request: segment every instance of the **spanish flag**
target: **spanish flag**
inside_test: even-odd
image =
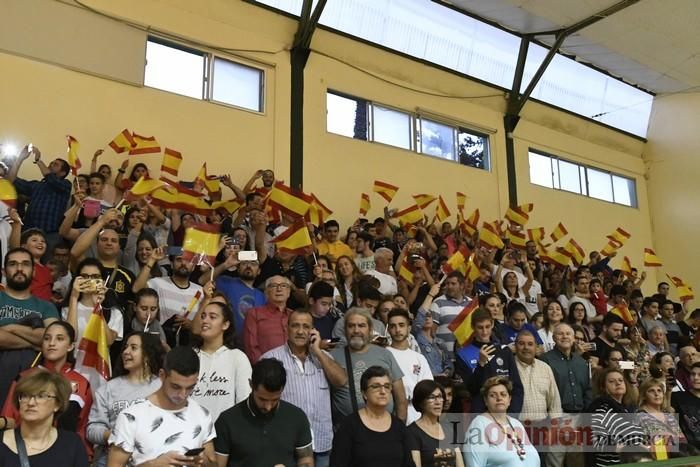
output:
[[[164,154],[162,159],[161,170],[161,179],[169,183],[173,183],[166,177],[162,174],[166,173],[176,178],[178,177],[179,169],[183,159],[181,153],[175,150],[165,147]]]
[[[371,207],[369,195],[365,193],[362,193],[361,196],[359,212],[360,216],[365,216]]]
[[[582,247],[572,238],[570,238],[566,245],[563,248],[563,254],[570,257],[573,262],[576,266],[581,265],[585,257],[585,253]]]
[[[414,200],[415,200],[417,205],[422,209],[424,209],[437,199],[435,196],[427,194],[420,194],[416,195],[413,195]]]
[[[199,223],[190,228],[186,229],[182,248],[185,253],[184,257],[188,260],[198,256],[206,257],[210,265],[214,264],[219,250],[220,236],[220,226],[212,224],[203,224]]]
[[[505,218],[513,224],[524,225],[528,222],[529,218],[529,214],[533,209],[534,205],[531,203],[513,207],[509,207],[505,214]]]
[[[625,256],[624,256],[620,269],[627,277],[631,277],[632,273],[632,266],[629,257]]]
[[[611,309],[609,312],[619,317],[629,326],[634,325],[635,317],[632,311],[631,312],[626,304],[622,303]]]
[[[399,277],[403,278],[407,282],[412,285],[414,278],[415,268],[413,265],[412,266],[405,255],[399,269]]]
[[[463,346],[470,341],[473,335],[473,329],[471,317],[472,313],[478,308],[478,299],[472,299],[468,305],[460,312],[448,326],[448,327],[453,333],[460,346]]]
[[[423,220],[423,214],[419,207],[415,204],[407,208],[394,214],[393,218],[394,217],[404,224],[416,224]]]
[[[467,264],[465,275],[466,278],[472,282],[476,281],[481,275],[480,269],[473,260],[473,254]]]
[[[85,328],[76,353],[76,362],[73,368],[87,378],[92,388],[96,390],[110,379],[111,375],[110,358],[107,337],[107,324],[104,317],[101,306],[98,302],[94,307],[87,324]]]
[[[438,204],[436,205],[436,209],[435,216],[439,222],[444,222],[451,214],[442,197],[440,195],[438,199]]]
[[[526,249],[527,239],[525,235],[522,231],[515,230],[509,227],[506,232],[506,237],[509,241],[511,247],[522,250]]]
[[[132,197],[138,198],[149,195],[153,192],[159,189],[163,188],[167,188],[171,187],[168,184],[161,180],[152,179],[148,177],[144,176],[139,179],[132,187],[129,191]]]
[[[389,203],[390,203],[398,191],[399,187],[392,185],[388,183],[377,180],[374,181],[373,191],[381,196]]]
[[[135,147],[137,144],[133,137],[131,133],[128,129],[124,129],[116,136],[113,139],[109,144],[109,145],[116,153],[120,154]]]
[[[465,275],[466,271],[466,265],[471,253],[466,245],[461,245],[448,259],[442,268],[442,272],[447,275],[454,271],[458,271]]]
[[[312,193],[310,196],[312,197],[311,206],[306,217],[308,221],[312,223],[317,226],[322,225],[328,218],[333,212],[327,207]]]
[[[675,276],[671,276],[668,274],[666,274],[670,281],[674,285],[679,296],[679,301],[683,302],[694,299],[694,293],[693,289],[680,278]]]
[[[568,232],[564,225],[561,222],[555,227],[554,231],[550,234],[550,238],[551,238],[553,242],[556,242],[568,234]]]
[[[144,136],[133,133],[132,136],[133,139],[136,143],[136,145],[131,147],[129,151],[129,155],[157,154],[161,152],[160,146],[154,136],[148,137]]]
[[[298,219],[295,223],[288,227],[283,233],[272,239],[272,242],[276,244],[278,251],[291,254],[300,255],[310,254],[313,249],[312,243],[307,226],[304,221],[304,219]]]
[[[540,227],[538,228],[528,229],[527,231],[528,239],[536,243],[539,242],[544,239],[545,236],[545,232],[544,228]]]
[[[480,231],[479,230],[479,235],[480,243],[485,246],[492,248],[500,249],[504,248],[504,244],[502,240],[497,232],[496,227],[490,223],[484,222]]]
[[[207,167],[206,161],[201,168],[198,174],[195,178],[195,181],[200,181],[203,183],[209,194],[217,193],[221,191],[220,182],[219,178],[215,176],[209,176],[207,172]]]
[[[621,246],[632,236],[630,234],[620,227],[619,227],[612,233],[606,237],[610,240],[616,242]]]
[[[604,256],[608,257],[615,253],[618,248],[619,248],[613,241],[609,241],[603,248],[600,253]]]
[[[644,252],[644,265],[647,267],[660,267],[663,265],[660,259],[658,258],[653,250],[645,247]]]
[[[464,223],[463,226],[463,231],[469,235],[473,235],[478,229],[478,225],[480,217],[480,213],[478,208],[474,210],[474,211]]]
[[[463,211],[466,203],[466,198],[467,198],[465,194],[461,192],[457,192],[456,194],[457,204],[457,209],[460,213],[461,212]]]
[[[543,261],[548,263],[565,267],[569,265],[571,261],[571,257],[567,255],[565,250],[560,247],[550,252],[546,252],[545,254],[541,254],[540,257]]]
[[[651,445],[650,449],[652,456],[655,461],[664,461],[669,459],[668,451],[665,437],[666,436],[662,435],[655,436]],[[676,441],[671,440],[672,444]]]
[[[170,186],[158,189],[154,191],[150,194],[152,204],[158,206],[171,209],[177,209],[188,212],[204,215],[210,215],[214,210],[211,204],[206,202],[200,193],[194,193],[179,185]]]
[[[226,212],[231,215],[238,211],[243,205],[242,200],[236,198],[224,201],[216,201],[212,203],[212,209],[217,211],[222,210]]]
[[[281,182],[276,182],[270,191],[267,202],[271,205],[286,213],[292,217],[296,218],[305,216],[311,205],[312,201],[312,197],[300,191],[295,190],[285,185]]]
[[[4,202],[8,207],[14,208],[16,205],[17,197],[17,193],[15,188],[13,184],[9,180],[5,179],[0,179],[0,201]]]
[[[81,162],[78,156],[79,148],[79,144],[77,140],[68,134],[67,139],[68,148],[67,151],[67,161],[69,165],[74,176],[77,176],[78,171],[81,167]]]

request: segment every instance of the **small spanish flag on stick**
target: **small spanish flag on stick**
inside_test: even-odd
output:
[[[463,212],[466,202],[466,198],[467,198],[465,194],[461,192],[457,192],[456,194],[457,204],[457,209],[459,212]]]
[[[661,267],[663,264],[659,258],[658,258],[653,250],[649,248],[644,248],[644,265],[647,267]]]
[[[435,196],[428,194],[420,194],[416,195],[413,195],[413,199],[415,200],[417,205],[422,209],[424,209],[437,199]]]
[[[382,197],[389,203],[390,203],[398,191],[399,187],[392,185],[388,183],[377,180],[374,181],[373,191],[378,194]]]
[[[307,226],[302,217],[286,229],[283,233],[272,239],[272,242],[276,244],[278,251],[298,255],[303,255],[310,254],[313,250],[313,244],[311,240]]]
[[[473,329],[471,319],[472,314],[478,307],[478,299],[473,299],[455,318],[448,326],[448,327],[453,333],[460,346],[463,346],[470,341],[473,335]]]
[[[371,207],[369,195],[365,193],[362,193],[361,196],[359,212],[360,216],[365,216]]]
[[[77,176],[78,171],[81,167],[81,162],[78,156],[79,149],[79,145],[78,140],[68,134],[67,139],[68,148],[67,151],[67,155],[68,163],[74,176]]]
[[[552,241],[556,242],[568,234],[568,232],[564,225],[560,222],[550,234],[550,239],[551,237]]]
[[[629,257],[625,256],[624,256],[620,269],[627,277],[631,277],[632,273],[632,268],[633,270]]]
[[[136,144],[129,149],[129,155],[157,154],[161,152],[161,148],[155,137],[152,136],[148,137],[140,135],[133,133],[132,137]]]
[[[532,203],[522,205],[513,207],[509,207],[505,214],[505,218],[509,221],[514,224],[520,225],[524,225],[528,222],[529,218],[529,213],[533,210],[534,206]]]
[[[136,146],[137,144],[133,137],[131,133],[128,129],[124,129],[116,136],[113,139],[108,145],[118,154],[120,154],[129,150]]]
[[[436,210],[435,215],[436,219],[440,222],[444,222],[451,214],[449,210],[442,197],[440,195],[438,198],[438,203],[436,206]]]

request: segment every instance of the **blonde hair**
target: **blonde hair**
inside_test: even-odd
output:
[[[22,395],[35,395],[44,391],[51,391],[55,392],[55,397],[56,405],[58,409],[54,416],[58,416],[68,408],[69,400],[72,391],[70,383],[61,375],[42,369],[38,369],[21,378],[16,386],[13,399],[13,403],[16,409],[19,410],[19,397]]]
[[[504,376],[494,376],[487,379],[482,386],[480,391],[482,398],[486,398],[489,390],[494,387],[499,385],[503,385],[506,389],[509,395],[512,396],[513,385],[509,378]]]
[[[639,387],[638,406],[640,407],[647,402],[646,399],[646,394],[649,389],[653,387],[659,387],[664,395],[661,410],[665,412],[669,411],[670,407],[668,399],[666,396],[666,382],[655,378],[648,378],[643,381]]]

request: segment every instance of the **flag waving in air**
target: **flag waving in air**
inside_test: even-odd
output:
[[[77,176],[78,171],[81,167],[81,162],[78,156],[79,149],[79,145],[78,140],[68,134],[67,139],[68,146],[67,155],[68,163],[74,176]]]
[[[529,214],[533,209],[534,205],[531,203],[527,204],[513,207],[509,207],[504,217],[509,221],[514,224],[521,225],[525,225],[529,219]]]
[[[417,205],[422,209],[424,209],[437,199],[435,196],[428,194],[420,194],[416,195],[413,195],[414,200],[415,200]]]
[[[313,249],[313,245],[307,226],[304,221],[304,219],[298,219],[295,223],[288,227],[283,233],[272,239],[272,242],[276,244],[278,251],[291,254],[300,255],[305,255],[310,253]]]
[[[661,267],[663,264],[659,258],[658,258],[653,250],[649,248],[644,248],[644,265],[647,267]]]
[[[457,209],[459,212],[463,212],[466,203],[466,199],[467,197],[464,193],[460,192],[456,192],[457,205]]]
[[[371,207],[369,195],[363,192],[361,196],[359,212],[360,216],[365,216]]]
[[[17,193],[15,188],[13,184],[8,180],[0,177],[0,201],[4,202],[8,207],[15,207],[17,199]]]
[[[183,255],[188,261],[199,255],[202,260],[206,258],[210,265],[215,264],[216,255],[219,253],[220,233],[220,226],[212,224],[203,224],[199,223],[194,225],[186,230],[182,247],[185,254]]]
[[[474,331],[472,326],[471,319],[472,314],[478,307],[479,299],[473,299],[455,318],[448,326],[455,336],[456,339],[460,346],[463,346],[471,340]]]
[[[286,213],[292,217],[301,217],[305,216],[313,201],[312,197],[302,192],[285,185],[281,182],[276,182],[270,191],[267,200],[268,204]]]
[[[108,347],[107,334],[107,326],[100,303],[97,303],[94,307],[93,311],[84,330],[83,335],[78,345],[78,349],[76,353],[76,358],[75,369],[87,378],[92,388],[96,390],[110,379],[111,375],[110,359]]]
[[[124,129],[108,144],[116,153],[120,154],[131,149],[136,146],[136,142],[133,137],[131,133],[128,129]]]
[[[162,152],[159,144],[155,137],[148,137],[140,135],[133,133],[132,137],[136,144],[129,149],[129,155],[156,154]]]
[[[620,317],[628,326],[633,326],[635,323],[635,317],[632,311],[630,311],[628,307],[625,303],[621,303],[610,310],[609,312]]]
[[[382,197],[389,203],[390,203],[398,191],[399,187],[392,185],[388,183],[377,180],[374,181],[373,191],[380,195]]]
[[[555,243],[569,233],[568,232],[564,225],[560,222],[558,224],[550,235],[550,237]]]
[[[438,203],[436,206],[436,211],[435,216],[439,222],[444,222],[451,214],[446,204],[440,195],[438,199]]]

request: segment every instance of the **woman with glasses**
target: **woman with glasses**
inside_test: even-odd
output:
[[[413,465],[408,446],[408,432],[403,422],[388,412],[387,408],[392,396],[392,384],[389,373],[384,367],[372,366],[363,373],[360,380],[360,387],[366,406],[344,419],[334,436],[330,462],[333,467],[407,467]]]
[[[69,382],[72,389],[67,407],[57,419],[57,427],[69,431],[77,432],[84,442],[89,453],[91,449],[85,441],[88,418],[93,400],[90,384],[81,374],[74,370],[75,358],[73,352],[75,348],[75,331],[69,324],[63,321],[54,321],[46,327],[43,335],[41,351],[37,366],[26,370],[20,374],[18,381],[37,371],[46,370],[59,374]],[[21,421],[20,414],[13,403],[16,387],[16,381],[11,387],[2,412],[7,427],[12,428],[13,425],[19,425]]]
[[[458,447],[447,449],[440,447],[441,442],[446,444],[446,434],[440,422],[439,418],[442,413],[446,398],[444,388],[436,382],[431,380],[422,380],[415,386],[412,399],[412,403],[415,409],[421,413],[421,417],[415,422],[408,426],[409,438],[409,447],[413,461],[416,467],[464,467],[462,455]]]
[[[68,407],[71,394],[71,384],[62,376],[54,372],[39,370],[19,380],[13,399],[13,405],[19,412],[22,422],[21,426],[13,430],[2,431],[0,446],[0,466],[16,466],[29,465],[33,467],[88,467],[88,458],[83,444],[77,434],[54,427],[54,422]]]
[[[529,440],[521,422],[507,414],[507,410],[510,404],[512,395],[512,383],[507,377],[495,376],[487,379],[481,389],[481,394],[486,406],[487,412],[474,418],[465,435],[465,464],[471,467],[540,467],[540,461],[538,453]]]

